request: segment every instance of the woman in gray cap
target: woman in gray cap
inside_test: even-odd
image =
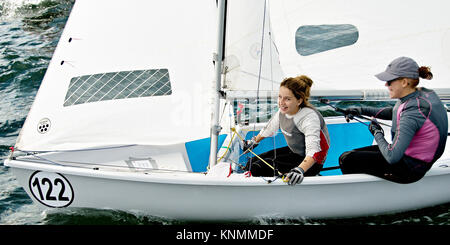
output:
[[[363,107],[356,107],[348,108],[345,112],[347,118],[360,115],[374,116],[369,127],[370,132],[374,135],[377,145],[357,149],[343,153],[338,160],[343,174],[358,173],[365,173],[377,176],[398,183],[411,183],[420,180],[431,167],[434,162],[443,154],[448,134],[448,122],[447,113],[439,97],[433,90],[417,87],[419,83],[419,77],[429,80],[433,78],[430,68],[424,66],[420,67],[413,59],[406,57],[400,57],[391,62],[384,72],[375,75],[380,81],[385,81],[391,98],[397,98],[398,100],[394,107],[379,108]],[[392,126],[391,130],[392,144],[388,143],[385,139],[383,130],[375,118],[392,120]]]

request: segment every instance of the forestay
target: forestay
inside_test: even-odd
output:
[[[214,76],[213,53],[215,48],[216,18],[216,2],[211,0],[195,1],[163,1],[77,0],[75,4],[43,81],[20,135],[16,147],[22,150],[33,151],[46,151],[78,149],[101,146],[134,144],[151,145],[172,145],[209,137],[210,131],[210,92]]]
[[[447,12],[450,7],[450,2],[439,0],[422,1],[416,0],[407,1],[395,0],[368,1],[354,0],[344,1],[329,0],[315,1],[293,0],[270,1],[270,9],[272,25],[275,34],[283,39],[277,39],[277,45],[280,55],[280,61],[286,76],[294,76],[300,74],[308,74],[315,82],[312,93],[317,95],[332,91],[327,95],[351,94],[349,90],[385,89],[384,83],[377,80],[373,75],[384,70],[389,62],[395,58],[402,56],[408,56],[413,58],[421,65],[431,65],[435,78],[431,81],[420,84],[429,88],[446,88],[450,79],[450,17]],[[316,37],[319,32],[323,38]]]

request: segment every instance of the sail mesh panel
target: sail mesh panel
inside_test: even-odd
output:
[[[64,106],[68,106],[93,102],[131,98],[169,95],[172,93],[168,69],[152,69],[150,70],[144,70],[124,71],[86,75],[72,78],[64,101]]]

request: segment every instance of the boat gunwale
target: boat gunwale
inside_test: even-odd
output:
[[[22,161],[18,159],[5,159],[5,166],[12,168],[17,168],[32,171],[54,172],[62,174],[96,178],[113,179],[126,181],[143,182],[159,184],[190,185],[227,186],[240,187],[261,186],[265,187],[278,186],[286,186],[291,187],[280,178],[270,177],[252,177],[248,178],[243,174],[231,174],[230,177],[209,175],[205,173],[191,172],[165,171],[121,171],[104,168],[92,168],[57,165],[28,161]],[[294,187],[340,184],[350,184],[376,182],[387,181],[380,178],[366,174],[347,174],[345,175],[321,176],[315,176],[305,177],[302,183]],[[437,177],[444,175],[450,175],[450,158],[443,161],[438,161],[427,173],[424,178]]]

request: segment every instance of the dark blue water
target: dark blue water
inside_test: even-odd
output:
[[[51,58],[73,4],[74,0],[31,0],[27,1],[1,0],[0,5],[0,146],[0,224],[27,225],[33,224],[46,225],[97,224],[97,225],[110,224],[128,225],[133,224],[157,225],[180,224],[187,224],[176,220],[168,220],[140,214],[111,210],[77,209],[70,209],[53,211],[44,209],[34,204],[9,170],[2,163],[9,153],[9,147],[14,145],[17,137],[33,101]],[[266,224],[323,225],[362,224],[367,225],[376,224],[430,224],[437,225],[441,224],[450,225],[450,204],[438,206],[399,214],[351,219],[325,220],[295,219],[264,219],[249,221],[243,224]]]

